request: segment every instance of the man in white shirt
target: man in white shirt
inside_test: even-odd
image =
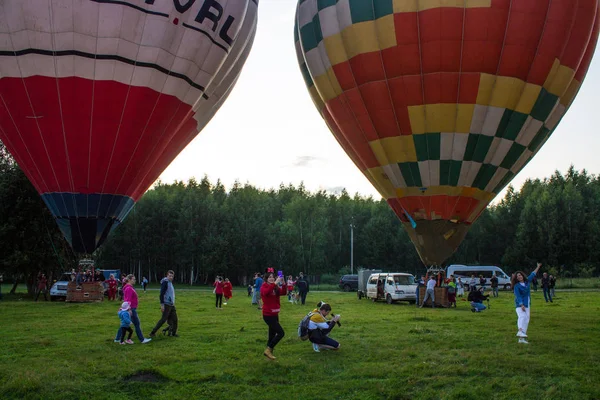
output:
[[[425,296],[421,305],[420,308],[422,308],[426,301],[427,301],[430,297],[431,301],[432,308],[435,308],[435,297],[434,290],[436,283],[435,277],[431,276],[429,281],[427,283],[427,287]]]

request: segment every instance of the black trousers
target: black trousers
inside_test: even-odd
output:
[[[304,291],[302,291],[301,293],[300,291],[301,300],[301,304],[304,305],[305,303],[306,297],[308,292]]]
[[[222,305],[223,294],[216,294],[216,307],[221,309]]]
[[[121,342],[122,344],[125,340],[125,334],[128,333],[128,335],[127,339],[130,340],[132,336],[133,332],[133,329],[130,327],[121,327]]]
[[[268,327],[269,327],[268,338],[267,346],[273,350],[280,340],[284,337],[285,333],[283,329],[279,323],[278,315],[272,316],[264,316],[263,314],[263,318]]]
[[[156,334],[156,333],[165,322],[167,322],[170,328],[170,332],[172,335],[176,334],[178,326],[178,319],[175,306],[173,305],[164,305],[164,310],[162,314],[161,318],[157,323],[151,332],[152,335]]]
[[[45,289],[38,289],[35,299],[35,301],[38,301],[39,296],[42,291],[44,296],[45,301],[47,301],[47,289],[43,288]]]

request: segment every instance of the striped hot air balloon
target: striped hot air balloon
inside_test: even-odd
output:
[[[425,265],[441,265],[458,247],[468,230],[488,204],[532,158],[551,134],[571,104],[581,85],[595,49],[598,33],[598,0],[298,0],[295,35],[298,60],[313,101],[335,137],[354,162],[388,202],[402,221]]]
[[[75,252],[91,254],[123,220],[136,202],[178,154],[213,117],[232,89],[251,48],[256,29],[258,0],[1,0],[0,5],[0,138],[42,197]]]

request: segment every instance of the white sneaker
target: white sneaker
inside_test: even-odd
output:
[[[140,343],[144,344],[148,343],[153,339],[147,338],[146,338]]]
[[[524,338],[528,337],[523,331],[519,330],[516,335],[516,336],[520,338]]]
[[[314,343],[312,344],[313,346],[313,350],[316,352],[320,352],[320,348],[318,344]]]
[[[116,339],[113,341],[116,343],[120,343],[120,340]]]
[[[528,344],[529,343],[525,338],[521,337],[518,341],[518,343]]]

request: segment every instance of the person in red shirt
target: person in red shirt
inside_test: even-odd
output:
[[[48,301],[47,296],[47,279],[45,275],[46,274],[41,274],[41,276],[39,276],[38,281],[37,292],[35,300],[37,303],[40,293],[43,292],[45,301]]]
[[[226,306],[228,301],[232,296],[232,285],[229,279],[225,277],[225,281],[223,285],[223,295],[225,299],[224,303]]]
[[[116,295],[118,287],[118,281],[115,279],[114,274],[110,274],[110,275],[109,279],[105,282],[108,284],[108,299],[109,301],[113,301],[116,299]]]
[[[216,309],[222,309],[222,305],[223,293],[224,285],[223,278],[219,276],[217,276],[213,285],[215,287],[214,292],[216,296]]]
[[[269,328],[267,347],[263,354],[272,361],[277,358],[273,355],[273,351],[278,342],[284,337],[285,333],[279,322],[278,316],[280,311],[280,296],[286,296],[287,290],[283,276],[277,277],[277,279],[273,268],[268,268],[265,277],[265,281],[260,289],[260,293],[263,304],[262,311],[263,315],[263,319]]]

